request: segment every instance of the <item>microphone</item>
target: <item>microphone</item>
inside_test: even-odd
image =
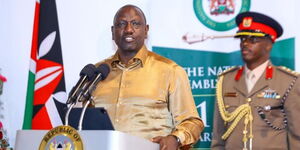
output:
[[[94,91],[98,83],[103,80],[107,77],[110,71],[109,66],[106,64],[102,64],[96,68],[95,72],[95,76],[93,80],[91,80],[87,88],[85,89],[84,90],[79,99],[80,103],[81,102],[84,100],[89,100],[93,91]]]
[[[96,73],[96,77],[91,81],[88,87],[83,93],[80,97],[80,100],[78,101],[86,100],[86,103],[85,103],[79,119],[78,130],[80,131],[82,130],[82,126],[83,120],[86,110],[87,107],[91,101],[92,100],[91,97],[92,92],[94,91],[98,83],[106,78],[110,71],[109,66],[106,64],[101,64],[98,68],[97,66],[95,73]]]
[[[68,126],[68,121],[69,115],[72,109],[75,105],[78,100],[78,98],[81,94],[83,90],[84,89],[85,89],[89,81],[95,77],[95,73],[96,67],[92,64],[88,64],[81,70],[80,74],[80,78],[79,80],[74,87],[73,87],[68,96],[67,104],[71,104],[68,107],[68,109],[65,115],[65,125]]]
[[[95,74],[96,68],[93,64],[89,64],[85,66],[81,71],[79,75],[80,75],[80,78],[74,87],[73,87],[68,96],[69,96],[67,102],[67,104],[74,103],[76,103],[76,99],[80,90],[84,87],[81,87],[88,81],[89,81],[95,77]]]

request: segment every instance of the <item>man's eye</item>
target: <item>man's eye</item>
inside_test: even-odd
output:
[[[255,37],[251,37],[249,38],[251,43],[255,43],[259,40]]]
[[[120,22],[115,25],[118,27],[125,27],[126,25],[126,23],[124,22]]]
[[[259,42],[260,42],[260,38],[258,37],[251,36],[249,37],[243,37],[239,38],[241,39],[241,42],[246,42],[247,41],[253,44]]]
[[[142,24],[140,22],[134,21],[130,23],[132,24],[131,25],[135,27],[136,28],[137,28]]]
[[[244,37],[242,37],[240,38],[241,42],[245,42],[246,40],[246,38]]]
[[[132,25],[141,25],[141,23],[139,22],[134,21],[133,23],[132,21]]]

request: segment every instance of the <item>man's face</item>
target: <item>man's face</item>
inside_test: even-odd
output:
[[[241,52],[243,60],[247,63],[262,63],[269,59],[270,55],[270,51],[272,48],[272,44],[271,40],[267,37],[263,37],[247,36],[242,36],[240,37],[241,43],[240,41]]]
[[[137,8],[128,6],[130,7],[125,7],[123,8],[119,11],[118,12],[115,17],[114,24],[112,27],[112,33],[113,39],[118,47],[121,51],[137,51],[143,46],[145,38],[146,39],[147,38],[148,26],[146,23],[144,16],[142,14]]]

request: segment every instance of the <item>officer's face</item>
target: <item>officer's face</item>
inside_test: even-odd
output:
[[[150,28],[146,24],[145,18],[142,14],[138,9],[134,7],[129,6],[121,9],[116,15],[114,20],[114,24],[112,27],[112,33],[113,39],[118,47],[120,51],[137,51],[142,47],[147,36],[148,28]]]
[[[248,64],[249,63],[262,63],[269,59],[270,55],[269,53],[270,53],[272,46],[272,42],[269,37],[264,37],[246,36],[241,36],[240,39],[241,39],[241,43],[240,44],[242,57],[244,61]]]

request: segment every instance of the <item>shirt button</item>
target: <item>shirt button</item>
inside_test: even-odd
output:
[[[251,98],[247,98],[247,101],[250,102],[253,100]]]
[[[117,119],[114,121],[119,122],[119,120]]]

